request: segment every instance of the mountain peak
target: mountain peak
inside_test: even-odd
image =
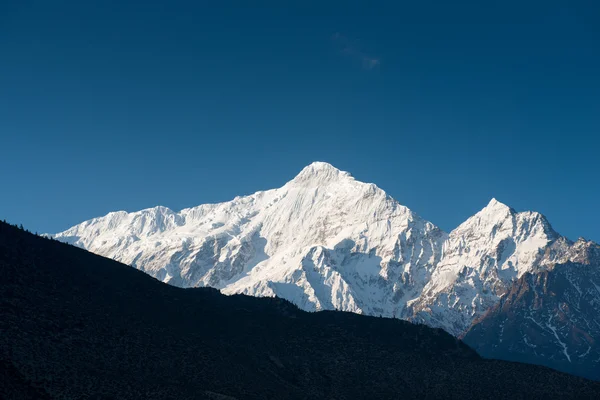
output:
[[[329,163],[320,161],[315,161],[303,168],[299,175],[308,174],[314,175],[319,174],[324,174],[322,173],[329,174],[327,173],[337,174],[344,173],[348,174],[348,173],[340,170]]]
[[[507,219],[516,212],[514,210],[505,204],[500,202],[493,197],[488,204],[482,209],[464,222],[452,232],[462,232],[466,229],[470,230],[475,229],[480,229],[482,223],[493,227],[498,222]]]
[[[335,167],[331,164],[326,162],[320,161],[315,161],[310,164],[306,167],[304,169],[310,168],[320,170],[330,170],[341,171]]]
[[[500,213],[504,214],[508,212],[508,213],[512,213],[513,209],[505,204],[499,201],[495,198],[492,198],[486,207],[485,207],[478,213],[481,214],[495,214]]]
[[[301,172],[292,180],[293,183],[300,184],[310,184],[319,185],[334,181],[338,181],[342,179],[352,179],[351,174],[347,172],[338,169],[329,163],[325,162],[316,161],[303,168]]]
[[[486,208],[490,207],[495,208],[500,208],[498,207],[505,208],[509,208],[507,205],[499,201],[495,198],[492,198],[486,207]]]

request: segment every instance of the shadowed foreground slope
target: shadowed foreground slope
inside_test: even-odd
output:
[[[445,332],[397,320],[370,317],[338,312],[305,313],[284,300],[241,296],[224,296],[212,289],[181,289],[166,285],[137,270],[68,245],[35,236],[0,222],[0,398],[108,398],[241,399],[264,398],[280,399],[435,398],[597,398],[600,394],[600,384],[532,365],[483,360],[471,349]]]

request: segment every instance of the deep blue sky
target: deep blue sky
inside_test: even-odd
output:
[[[176,210],[280,186],[313,160],[327,161],[364,181],[375,182],[403,204],[448,231],[495,198],[519,210],[536,210],[546,214],[556,229],[565,235],[600,240],[600,6],[598,1],[388,1],[261,2],[250,9],[250,2],[56,1],[0,1],[0,217],[41,232],[56,232],[82,221],[117,209],[132,211],[161,204]]]

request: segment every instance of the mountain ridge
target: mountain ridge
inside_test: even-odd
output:
[[[448,233],[411,211],[374,184],[357,181],[352,175],[323,162],[315,162],[302,169],[298,175],[279,188],[238,197],[228,202],[201,205],[175,212],[165,207],[157,207],[132,213],[117,212],[79,224],[53,237],[133,266],[167,283],[182,287],[212,286],[227,294],[241,293],[256,296],[277,296],[288,300],[308,311],[333,309],[377,316],[395,317],[442,328],[456,336],[465,335],[473,323],[511,291],[512,285],[527,272],[535,274],[553,269],[555,264],[584,259],[582,247],[557,233],[543,214],[532,211],[518,212],[494,198],[481,210]],[[559,350],[564,338],[557,338],[555,344]],[[588,315],[583,319],[588,320],[598,316]]]

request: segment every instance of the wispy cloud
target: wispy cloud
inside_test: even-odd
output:
[[[334,44],[338,49],[341,54],[351,57],[360,61],[364,69],[371,70],[381,65],[381,60],[379,57],[375,57],[362,51],[356,42],[351,40],[345,36],[338,32],[332,35],[332,40]]]

